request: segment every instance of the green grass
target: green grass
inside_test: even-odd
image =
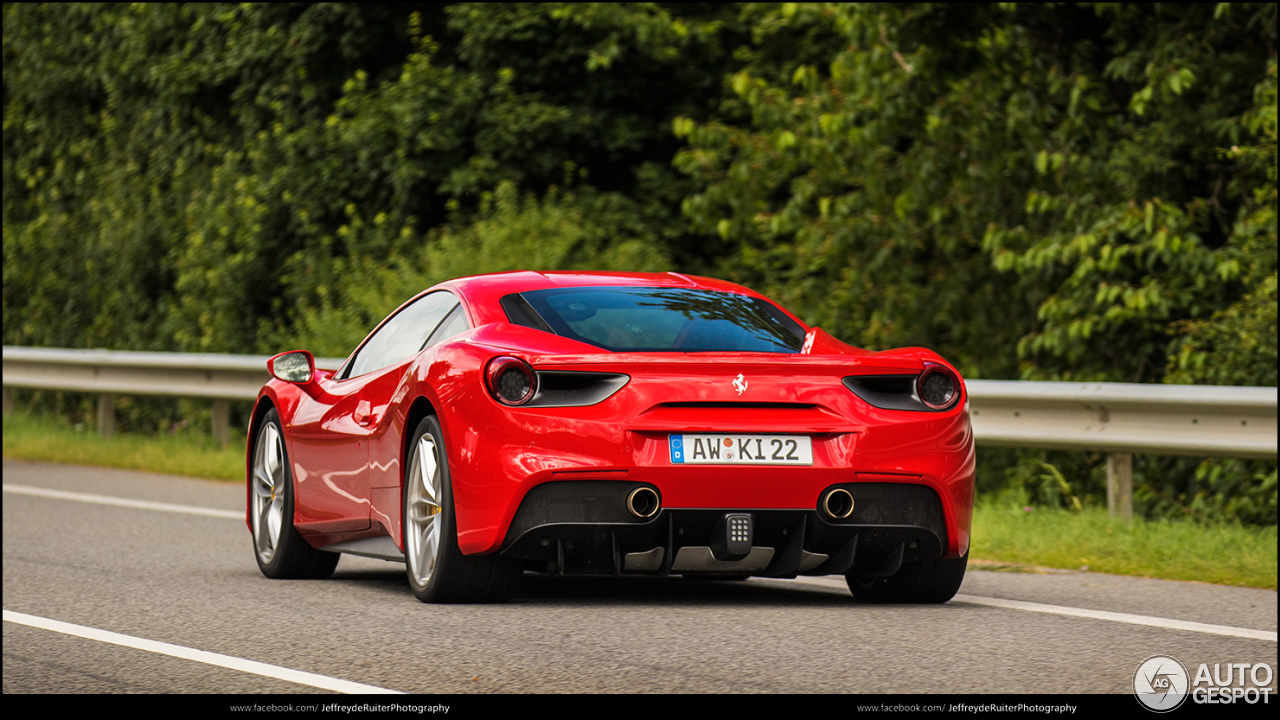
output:
[[[971,559],[1010,565],[1090,570],[1096,572],[1276,589],[1277,585],[1277,529],[1224,524],[1136,520],[1130,524],[1109,520],[1105,509],[1087,508],[1079,513],[1037,507],[1027,512],[1022,503],[1005,498],[981,502],[975,510]],[[233,442],[226,448],[216,448],[210,436],[188,431],[172,435],[150,436],[119,434],[110,440],[100,438],[92,428],[77,430],[55,421],[14,413],[4,418],[3,455],[10,458],[114,467],[196,477],[241,481],[244,476],[244,453],[242,435],[233,433]]]
[[[243,436],[233,429],[231,442],[225,448],[218,448],[210,435],[188,430],[171,435],[141,435],[120,433],[109,439],[101,438],[93,428],[76,429],[54,420],[15,413],[4,416],[3,433],[3,455],[7,458],[102,466],[205,478],[240,481],[244,479],[245,455]]]
[[[1037,507],[1027,511],[1023,506],[994,502],[980,503],[975,510],[971,558],[1020,565],[1087,570],[1104,573],[1277,589],[1277,529],[1227,524],[1207,524],[1189,521],[1148,521],[1136,518],[1131,524],[1109,519],[1105,508],[1086,508],[1079,513]]]

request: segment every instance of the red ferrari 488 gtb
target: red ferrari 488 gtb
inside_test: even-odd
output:
[[[521,272],[453,279],[412,298],[376,327],[337,371],[318,370],[309,351],[275,355],[252,416],[247,464],[248,523],[261,572],[272,578],[328,577],[342,552],[405,562],[410,588],[426,602],[497,601],[511,596],[522,573],[787,577],[842,574],[856,598],[873,602],[945,602],[956,593],[966,570],[974,492],[974,448],[964,385],[956,369],[930,350],[918,348],[870,352],[840,342],[749,289],[726,282],[677,274]]]

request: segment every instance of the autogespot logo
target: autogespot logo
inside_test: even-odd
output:
[[[1133,678],[1133,686],[1136,697],[1143,706],[1155,712],[1168,712],[1180,706],[1187,699],[1190,683],[1190,676],[1185,666],[1174,657],[1163,655],[1157,655],[1146,659],[1138,667]]]

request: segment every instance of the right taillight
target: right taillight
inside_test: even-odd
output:
[[[928,407],[935,410],[944,410],[953,406],[960,397],[960,387],[958,378],[943,366],[929,364],[916,381],[916,388],[918,396],[923,403]]]
[[[523,405],[529,402],[537,392],[537,375],[527,363],[515,357],[506,356],[492,359],[487,366],[485,375],[487,388],[492,396],[502,404],[513,406]]]

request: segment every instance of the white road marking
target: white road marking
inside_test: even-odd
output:
[[[1169,629],[1180,630],[1267,641],[1277,642],[1277,632],[1195,622],[1107,611],[1095,610],[989,597],[957,594],[951,602],[956,602],[1083,618],[1098,619]],[[799,577],[785,581],[831,588],[848,588],[843,579],[816,577]]]
[[[1278,641],[1277,632],[1258,630],[1131,614],[962,594],[957,594],[953,601],[972,604],[1075,617],[1106,620],[1146,626],[1276,642]],[[4,484],[2,491],[83,502],[237,519],[243,519],[244,515],[239,512],[127,499],[19,485]],[[785,581],[831,588],[847,588],[843,579],[812,577],[799,577]]]
[[[12,484],[5,483],[2,487],[4,492],[90,503],[206,516],[244,520],[246,516],[243,511],[232,511],[174,504],[130,499]]]
[[[3,610],[3,622],[10,622],[60,633],[179,658],[331,691],[349,694],[403,694],[397,691],[245,659],[117,633],[7,610]]]
[[[1085,609],[1005,599],[957,594],[953,601],[966,603],[1076,617],[1099,619],[1162,628],[1212,634],[1258,640],[1277,642],[1277,632],[1251,629],[1107,611]]]

